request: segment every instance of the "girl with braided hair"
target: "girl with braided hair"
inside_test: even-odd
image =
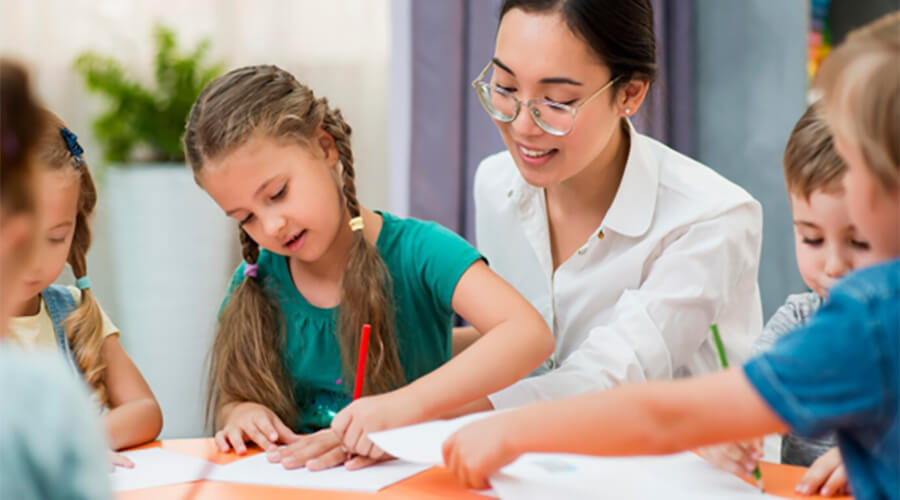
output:
[[[36,96],[32,92],[28,72],[17,63],[0,57],[0,392],[3,396],[0,414],[0,498],[92,500],[111,499],[104,451],[105,441],[85,390],[67,371],[58,354],[25,349],[10,340],[7,326],[21,288],[27,262],[37,242],[36,227],[41,216],[41,206],[36,201],[36,144],[45,125]]]
[[[359,204],[355,184],[356,165],[350,143],[351,129],[338,111],[287,72],[273,65],[238,68],[211,82],[200,95],[189,116],[184,139],[186,155],[197,182],[227,214],[239,222],[243,262],[236,270],[221,310],[211,353],[207,412],[213,424],[220,449],[244,453],[248,439],[268,451],[270,460],[291,468],[322,469],[346,462],[350,468],[363,466],[384,455],[365,437],[368,432],[424,421],[445,415],[527,375],[550,354],[553,342],[548,328],[533,307],[488,268],[482,256],[459,236],[436,224],[370,210]],[[456,312],[485,335],[451,361],[452,316]],[[362,325],[372,326],[362,397],[350,404]]]
[[[90,219],[97,201],[96,188],[77,138],[55,114],[42,108],[40,115],[43,125],[35,146],[36,200],[40,215],[37,221],[38,236],[25,269],[9,328],[13,340],[24,346],[57,349],[63,353],[72,371],[85,381],[101,407],[110,409],[104,416],[110,447],[115,451],[154,440],[162,428],[161,410],[151,390],[139,371],[119,342],[119,331],[104,312],[91,290],[91,283],[87,276],[87,254],[91,241]],[[68,262],[76,279],[75,286],[53,285]],[[128,458],[115,454],[111,454],[114,464],[132,466]]]

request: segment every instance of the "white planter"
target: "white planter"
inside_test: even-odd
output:
[[[208,196],[195,184],[188,168],[180,164],[149,164],[108,169],[105,186],[114,286],[118,316],[113,319],[122,332],[122,343],[150,385],[162,409],[164,417],[163,438],[193,437],[203,435],[207,358],[218,308],[230,278],[237,242],[235,227]]]

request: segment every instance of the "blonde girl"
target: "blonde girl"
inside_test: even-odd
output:
[[[22,279],[20,293],[14,306],[15,316],[9,325],[12,338],[24,346],[50,347],[62,352],[74,372],[81,376],[93,391],[99,404],[109,409],[104,417],[111,449],[118,450],[153,440],[162,428],[162,416],[158,403],[146,382],[119,342],[119,331],[106,315],[91,291],[91,284],[87,274],[87,254],[91,241],[90,219],[97,201],[96,188],[77,138],[55,114],[42,109],[43,128],[36,145],[36,201],[39,211],[37,240]],[[68,262],[76,278],[75,287],[53,285]],[[116,463],[129,466],[128,460],[117,456]]]

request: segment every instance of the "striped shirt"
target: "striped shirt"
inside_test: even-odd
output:
[[[762,333],[753,346],[753,356],[757,355],[770,349],[778,339],[790,333],[807,322],[822,305],[823,299],[814,292],[789,295],[786,301],[767,322]],[[837,444],[835,436],[830,433],[820,438],[805,438],[789,433],[783,437],[781,448],[781,463],[808,467],[820,456]]]

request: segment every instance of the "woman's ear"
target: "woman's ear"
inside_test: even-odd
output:
[[[618,111],[621,116],[630,117],[637,113],[647,95],[650,85],[650,81],[636,78],[631,80],[623,87],[619,89],[616,99],[617,101]]]

